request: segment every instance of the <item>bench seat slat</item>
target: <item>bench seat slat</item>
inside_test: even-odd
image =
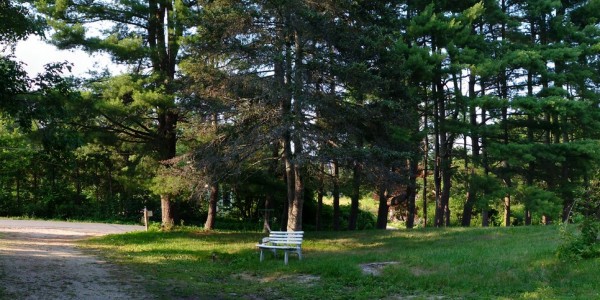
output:
[[[297,247],[293,247],[277,245],[256,245],[260,248],[269,249],[287,249],[294,250],[298,249]]]
[[[270,238],[264,242],[302,242],[302,239],[296,238],[290,239],[292,238]]]

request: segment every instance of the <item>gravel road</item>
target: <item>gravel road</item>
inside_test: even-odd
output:
[[[141,289],[141,279],[121,267],[109,264],[87,251],[82,251],[76,247],[75,242],[93,236],[142,230],[143,226],[84,223],[0,219],[0,299],[151,299],[151,297]]]

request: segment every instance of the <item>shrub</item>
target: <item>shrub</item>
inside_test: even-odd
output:
[[[561,231],[561,235],[563,242],[558,248],[557,255],[564,260],[576,260],[600,257],[600,246],[598,240],[598,235],[600,232],[600,222],[590,217],[582,217],[582,220],[577,225],[577,230],[570,230],[569,226],[567,223],[562,226]]]

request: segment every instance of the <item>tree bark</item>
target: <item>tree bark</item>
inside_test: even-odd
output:
[[[208,215],[204,227],[205,230],[213,230],[215,225],[217,209],[217,204],[219,196],[219,187],[218,183],[212,183],[210,186],[210,190],[208,210]]]
[[[316,226],[316,230],[318,231],[322,230],[322,216],[323,202],[324,192],[325,194],[324,187],[324,174],[325,170],[324,163],[321,163],[319,169],[318,181],[317,196],[317,200],[316,217],[315,222]]]
[[[424,152],[423,159],[423,194],[422,192],[423,200],[423,228],[427,227],[428,216],[427,211],[428,202],[427,199],[427,192],[428,188],[427,183],[428,171],[429,149],[429,138],[428,134],[425,134],[423,152]],[[427,103],[427,98],[425,101],[425,112],[423,118],[424,119],[423,124],[424,131],[427,132],[428,125],[427,110],[428,112]]]
[[[288,231],[302,231],[303,202],[304,204],[304,180],[301,168],[296,165],[294,169],[295,182],[294,189],[294,201],[290,204],[288,220]]]
[[[268,234],[271,230],[269,223],[271,209],[270,208],[272,204],[273,197],[270,193],[265,196],[264,209],[263,232]]]
[[[415,226],[414,222],[416,214],[416,205],[417,185],[418,161],[416,158],[412,158],[408,161],[409,167],[409,182],[407,187],[407,191],[408,211],[406,223],[406,228],[411,229]]]
[[[387,227],[388,215],[389,211],[389,207],[387,203],[386,193],[386,189],[384,185],[383,184],[379,186],[378,191],[378,198],[379,198],[377,219],[376,228],[379,229],[386,229]]]
[[[333,189],[332,193],[333,199],[333,230],[340,231],[341,221],[340,196],[339,173],[339,166],[337,160],[334,160],[332,164],[333,164]]]
[[[529,126],[527,128],[527,139],[528,143],[533,144],[534,142],[534,133],[532,127],[534,122],[534,118],[533,113],[527,113],[527,121]],[[535,166],[533,161],[528,162],[526,177],[526,186],[533,186],[534,182],[534,178]],[[528,70],[527,79],[527,97],[533,97],[533,74],[531,70]],[[527,203],[525,204],[524,219],[524,223],[526,226],[531,225],[531,212]]]
[[[489,227],[489,210],[486,208],[485,207],[482,211],[482,227]]]
[[[162,229],[166,230],[170,230],[174,225],[174,220],[172,216],[171,205],[171,200],[169,195],[165,194],[160,196],[161,202]]]
[[[434,222],[435,227],[441,227],[443,224],[444,215],[443,214],[443,205],[441,189],[442,189],[441,162],[441,158],[440,151],[441,153],[440,138],[440,121],[439,110],[440,112],[438,101],[435,101],[434,126],[435,137],[434,148],[435,157],[434,172],[435,202],[436,207],[435,211]]]
[[[360,163],[357,159],[354,163],[353,170],[352,191],[350,213],[348,227],[349,230],[356,230],[357,228],[358,217],[359,209],[360,187],[361,179],[361,167]]]
[[[511,198],[510,194],[506,194],[504,198],[504,223],[505,227],[507,227],[511,226],[510,218],[511,216]]]
[[[303,72],[303,52],[300,34],[296,29],[293,34],[294,50],[295,57],[293,67],[294,83],[292,87],[293,99],[293,106],[291,115],[295,131],[293,137],[294,147],[294,151],[293,155],[295,159],[293,164],[294,180],[294,193],[293,202],[290,202],[287,231],[298,231],[302,230],[302,224],[304,200],[304,165],[302,157],[303,153],[303,139],[301,135],[301,129],[304,125],[303,108],[304,95],[303,88],[304,83]]]
[[[481,163],[479,155],[480,151],[477,116],[477,108],[474,103],[470,103],[469,112],[471,131],[472,157],[472,163],[470,175],[470,179],[475,177],[475,167]],[[474,187],[472,183],[468,183],[467,193],[462,215],[461,226],[466,227],[470,226],[474,207],[476,200]],[[472,70],[469,79],[469,99],[473,101],[476,97],[476,93],[475,89],[476,85],[476,78]]]

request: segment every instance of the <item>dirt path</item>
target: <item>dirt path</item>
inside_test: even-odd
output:
[[[141,230],[141,226],[61,222],[9,220],[0,219],[0,299],[152,299],[139,286],[140,278],[136,277],[126,270],[107,263],[87,252],[83,252],[75,246],[75,241],[92,236]]]

